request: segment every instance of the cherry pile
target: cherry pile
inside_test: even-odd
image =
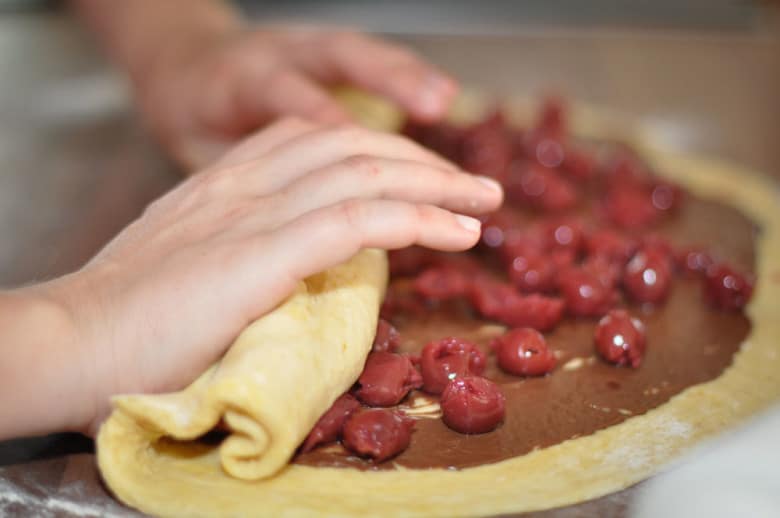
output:
[[[505,398],[495,383],[481,376],[486,366],[486,354],[476,345],[467,341],[450,337],[428,343],[419,357],[397,353],[400,336],[397,330],[385,320],[380,319],[372,350],[368,356],[363,372],[350,392],[339,397],[328,411],[321,417],[302,445],[301,451],[305,453],[320,445],[340,440],[347,449],[361,456],[371,458],[378,462],[391,458],[405,449],[409,444],[414,421],[399,410],[390,409],[405,399],[412,390],[419,389],[433,395],[439,395],[443,421],[451,428],[462,433],[483,433],[494,430],[503,420],[505,412]],[[551,356],[542,336],[537,333],[539,341],[525,344],[510,336],[496,345],[511,366],[516,366],[527,375],[545,374],[555,364],[545,364],[543,359]]]
[[[427,343],[419,356],[397,353],[401,337],[390,321],[402,314],[422,314],[442,304],[464,305],[481,318],[505,324],[510,329],[489,345],[500,369],[513,376],[544,376],[555,370],[556,357],[543,336],[567,317],[597,320],[593,341],[595,350],[606,363],[639,369],[647,347],[645,325],[625,308],[633,306],[663,306],[677,277],[701,278],[704,299],[716,310],[741,311],[752,296],[754,278],[717,259],[703,246],[676,247],[652,230],[684,207],[686,193],[678,186],[655,175],[630,148],[620,145],[607,149],[569,136],[565,108],[560,99],[547,99],[534,125],[526,129],[511,128],[498,111],[468,128],[445,123],[434,126],[408,125],[404,133],[470,171],[495,178],[505,187],[507,205],[483,219],[482,238],[476,250],[468,254],[442,254],[414,247],[390,253],[390,268],[393,279],[408,278],[409,290],[390,290],[382,306],[376,338],[362,374],[349,394],[342,395],[320,420],[302,446],[304,453],[323,443],[339,441],[355,454],[382,462],[407,448],[415,421],[395,407],[416,389],[438,397],[444,423],[455,431],[468,434],[491,432],[505,420],[505,400],[498,385],[482,376],[487,362],[486,353],[472,343],[454,336]]]

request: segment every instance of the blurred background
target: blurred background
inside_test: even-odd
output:
[[[535,95],[555,91],[636,124],[655,144],[738,162],[780,179],[780,2],[749,0],[482,0],[374,1],[366,0],[240,0],[240,7],[257,22],[323,24],[357,27],[403,41],[459,78],[466,86],[497,94]],[[137,122],[122,78],[106,61],[94,43],[68,13],[64,2],[33,0],[0,0],[0,240],[14,245],[0,247],[0,284],[14,284],[68,271],[79,265],[137,214],[147,202],[174,184],[179,178]]]

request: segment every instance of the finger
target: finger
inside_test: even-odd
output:
[[[444,117],[458,90],[456,81],[432,65],[425,62],[411,51],[399,45],[366,35],[346,32],[334,37],[332,34],[323,36],[330,39],[330,44],[324,46],[324,51],[321,56],[340,78],[395,101],[414,118],[424,121],[433,121]],[[323,65],[314,68],[321,70]]]
[[[270,68],[266,66],[254,67],[248,62],[236,88],[235,99],[237,110],[248,127],[255,128],[283,115],[297,116],[315,122],[332,124],[346,122],[352,119],[348,113],[329,93],[293,68],[282,66]]]
[[[419,205],[398,201],[374,200],[350,200],[310,212],[279,228],[271,234],[257,240],[258,254],[263,253],[265,266],[276,269],[274,273],[278,278],[288,281],[295,281],[342,263],[364,248],[398,249],[415,244],[446,251],[464,250],[473,246],[480,237],[480,223],[476,219],[452,213],[431,205]],[[310,253],[301,253],[303,245]]]
[[[502,203],[502,191],[500,185],[491,179],[449,169],[445,169],[414,161],[382,158],[370,156],[352,156],[341,162],[314,172],[296,180],[277,195],[284,199],[278,205],[277,215],[288,221],[304,213],[350,199],[384,199],[436,205],[462,214],[480,214],[494,210]]]
[[[243,139],[238,144],[225,154],[214,165],[218,167],[227,167],[236,165],[259,158],[269,152],[282,143],[312,131],[318,127],[315,123],[297,117],[291,116],[282,119],[262,130],[258,131]]]
[[[353,155],[370,155],[414,161],[445,169],[458,170],[457,166],[402,136],[372,131],[352,125],[341,126],[321,129],[300,136],[280,145],[264,157],[262,166],[265,170],[273,172],[273,178],[256,187],[261,190],[254,193],[258,195],[283,188],[291,182],[307,173],[339,162]],[[248,171],[247,188],[251,190],[253,171]]]

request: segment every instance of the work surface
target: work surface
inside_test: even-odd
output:
[[[64,273],[78,267],[143,209],[145,205],[180,179],[134,118],[122,84],[68,19],[58,15],[0,16],[0,243],[0,285],[12,286]],[[602,106],[643,124],[650,136],[669,146],[702,152],[737,161],[780,178],[780,46],[776,40],[732,34],[685,35],[550,32],[541,31],[509,37],[409,37],[406,41],[469,84],[498,93],[534,94],[550,88],[595,105]],[[132,513],[114,501],[99,482],[89,441],[72,436],[0,443],[0,514],[79,516]],[[636,490],[628,490],[586,504],[537,514],[544,517],[624,516]]]

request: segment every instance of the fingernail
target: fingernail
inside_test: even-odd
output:
[[[427,82],[428,86],[432,89],[437,91],[441,95],[445,95],[450,93],[454,88],[452,80],[445,76],[439,74],[433,73],[428,77]]]
[[[489,188],[499,192],[503,191],[501,185],[495,180],[489,177],[483,176],[475,176],[475,178]]]
[[[481,222],[474,218],[468,216],[457,214],[456,218],[459,224],[465,229],[471,232],[481,232]]]
[[[428,116],[439,116],[442,111],[442,105],[440,95],[435,90],[425,86],[420,92],[419,97],[419,111]]]
[[[444,77],[437,74],[430,74],[424,81],[419,94],[419,105],[421,111],[430,116],[436,116],[441,115],[445,108],[444,103],[444,98],[451,88],[449,80]]]

